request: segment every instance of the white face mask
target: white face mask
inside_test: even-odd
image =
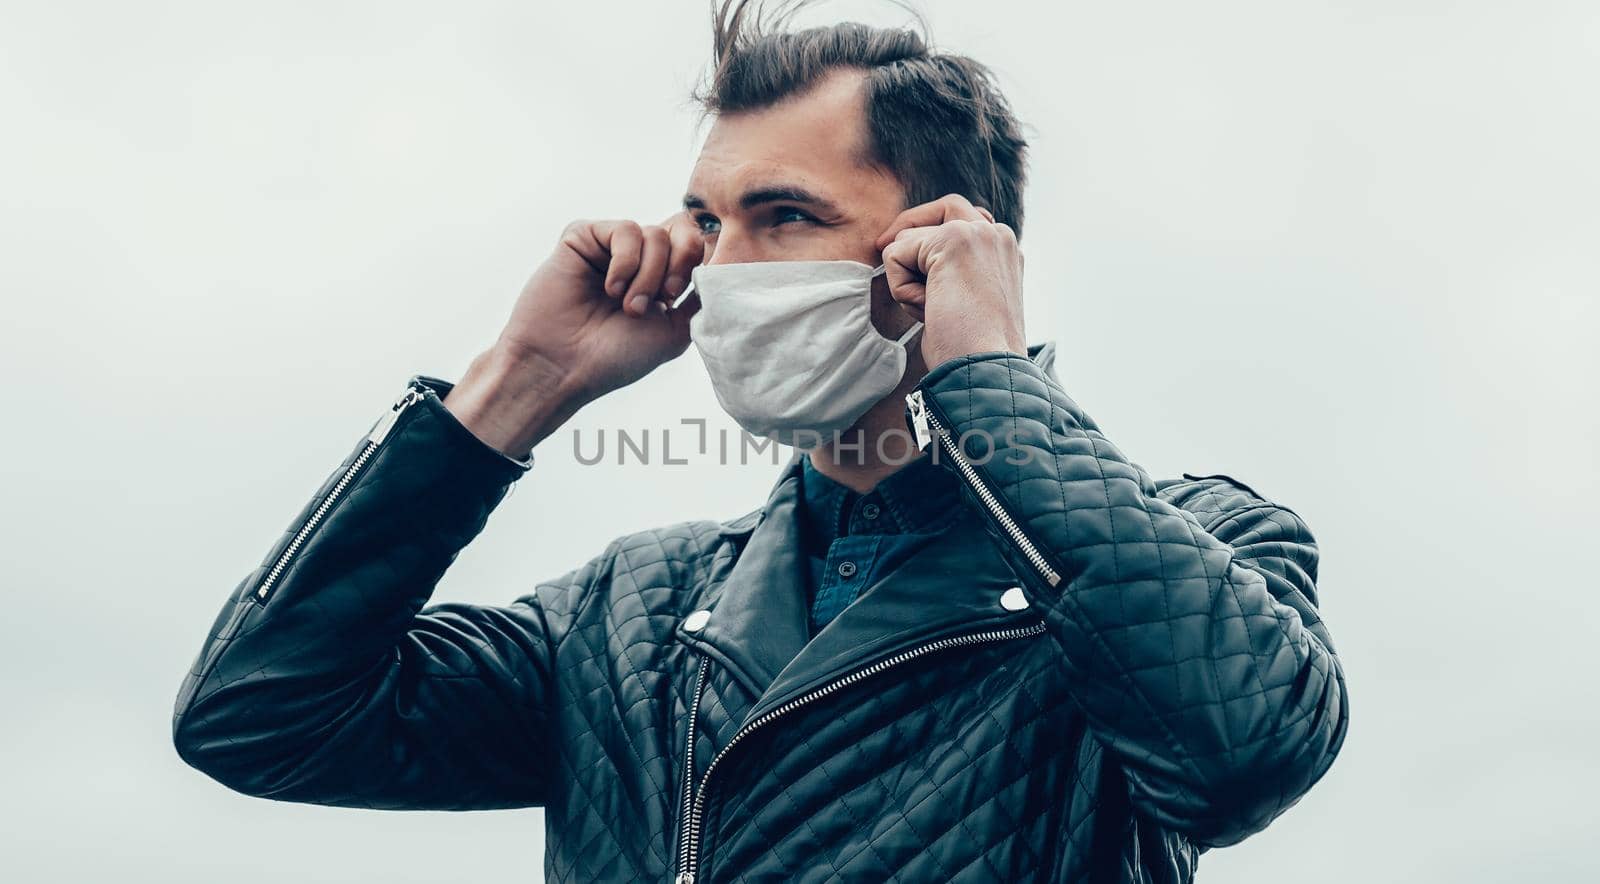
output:
[[[696,266],[691,274],[702,306],[690,321],[690,334],[706,365],[715,394],[724,409],[750,434],[807,450],[833,438],[899,385],[908,359],[904,344],[924,325],[918,321],[895,341],[882,336],[871,322],[870,299],[871,281],[885,270],[858,262],[846,261],[778,261]]]

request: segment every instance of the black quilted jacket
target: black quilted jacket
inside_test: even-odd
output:
[[[438,580],[527,467],[480,442],[440,404],[450,384],[423,375],[354,449],[225,604],[176,698],[174,742],[184,760],[235,790],[264,798],[363,808],[454,810],[544,806],[547,824],[546,881],[1188,882],[1202,850],[1246,838],[1291,805],[1328,769],[1346,734],[1346,695],[1340,666],[1316,607],[1316,543],[1298,515],[1224,476],[1154,481],[1107,440],[1056,381],[1049,342],[1020,355],[991,351],[939,364],[908,398],[908,425],[964,483],[967,521],[875,584],[808,643],[802,554],[797,538],[797,460],[791,460],[763,506],[733,521],[689,521],[619,537],[590,560],[503,606],[427,602]]]

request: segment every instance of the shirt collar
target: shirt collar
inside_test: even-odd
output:
[[[938,530],[960,505],[959,485],[955,477],[925,454],[905,464],[882,480],[866,494],[860,494],[823,474],[812,463],[810,452],[801,454],[801,501],[802,517],[810,536],[825,545],[843,534],[850,533],[853,520],[856,533],[928,533]],[[851,515],[864,511],[870,505],[876,505],[879,514],[868,531],[863,529],[864,521]]]

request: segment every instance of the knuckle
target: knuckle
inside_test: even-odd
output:
[[[693,225],[679,221],[674,221],[666,227],[670,240],[675,243],[686,243],[698,241],[701,237],[697,228]]]
[[[958,219],[948,223],[948,235],[951,241],[962,244],[970,244],[982,234],[976,223],[965,219]]]
[[[703,242],[692,240],[681,244],[672,251],[671,262],[675,269],[685,270],[699,263],[703,256],[705,251]]]
[[[559,237],[561,243],[569,247],[576,247],[582,244],[588,238],[591,222],[587,220],[573,220],[563,228]]]
[[[665,228],[660,226],[652,225],[643,229],[645,239],[650,244],[663,247],[669,244],[671,240],[671,233]]]

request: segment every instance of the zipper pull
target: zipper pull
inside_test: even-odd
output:
[[[374,445],[381,444],[398,420],[399,416],[404,410],[423,398],[423,392],[415,387],[408,387],[405,393],[392,405],[390,410],[382,415],[368,436],[368,441]]]
[[[924,403],[922,390],[913,390],[905,397],[909,406],[912,425],[914,430],[916,442],[919,450],[927,447],[931,439],[926,408]]]
[[[694,884],[694,875],[691,873],[686,871],[680,873],[676,878],[674,884]]]

